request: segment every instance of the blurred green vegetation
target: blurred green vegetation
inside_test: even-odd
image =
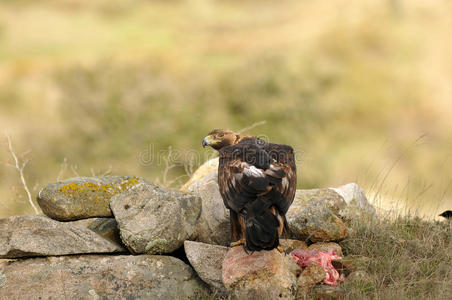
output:
[[[40,187],[59,178],[105,173],[110,167],[113,174],[142,176],[152,181],[161,180],[164,164],[155,158],[150,165],[139,161],[151,148],[158,157],[170,148],[180,154],[172,158],[171,178],[178,178],[173,187],[186,181],[187,153],[199,152],[198,166],[208,157],[200,142],[202,137],[213,128],[241,129],[264,119],[266,123],[246,133],[266,136],[272,141],[292,145],[299,153],[299,188],[335,186],[354,181],[365,187],[374,201],[385,207],[402,204],[429,216],[452,206],[451,175],[452,123],[452,75],[451,4],[447,2],[426,3],[422,1],[288,1],[148,1],[26,0],[0,2],[0,126],[10,131],[17,153],[30,149],[33,161],[26,168],[26,177],[35,196]],[[0,166],[0,216],[31,213],[14,169]],[[11,161],[6,147],[0,147],[0,161]]]

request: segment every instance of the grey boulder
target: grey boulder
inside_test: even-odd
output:
[[[337,215],[340,210],[344,209],[347,205],[343,198],[333,190],[327,189],[316,189],[312,190],[297,190],[295,198],[286,216],[291,234],[293,238],[303,240],[308,240],[312,242],[317,242],[338,241],[344,239],[347,234],[347,228],[343,221]]]
[[[202,211],[193,239],[200,242],[221,245],[227,245],[230,241],[230,216],[229,211],[225,206],[222,198],[219,192],[218,181],[218,158],[214,158],[206,162],[196,170],[189,180],[181,189],[181,191],[188,191],[196,194],[202,199]]]
[[[111,208],[119,227],[121,239],[128,249],[134,253],[161,254],[166,253],[170,253],[182,246],[184,241],[188,239],[194,234],[195,228],[201,212],[201,199],[193,194],[182,193],[178,191],[168,189],[145,183],[140,183],[117,195],[111,199]]]
[[[185,241],[184,244],[185,253],[190,263],[193,267],[200,278],[210,286],[224,293],[226,290],[222,281],[222,264],[228,250],[227,247],[217,245],[213,245],[191,241]]]
[[[294,299],[296,291],[296,274],[299,267],[285,255],[280,253],[275,248],[271,251],[265,251],[246,252],[243,247],[234,247],[229,249],[223,262],[222,271],[222,279],[225,287],[232,295],[238,299]]]
[[[199,185],[198,194],[202,201],[202,209],[200,217],[196,227],[195,240],[201,242],[226,246],[230,241],[231,231],[229,210],[224,205],[223,200],[220,194],[217,181],[215,176],[215,179],[209,180]]]
[[[349,220],[358,217],[364,214],[371,216],[375,216],[376,212],[374,207],[370,204],[367,198],[365,193],[361,187],[355,183],[351,183],[335,188],[330,188],[342,197],[347,205],[337,213],[342,219]]]
[[[64,255],[88,253],[103,253],[126,252],[126,249],[118,242],[113,233],[106,234],[100,227],[89,229],[90,223],[112,223],[112,221],[104,219],[85,221],[85,223],[67,222],[59,222],[40,215],[34,215],[32,216],[16,216],[0,219],[0,258],[11,258],[37,256]]]
[[[37,201],[43,212],[52,219],[63,221],[69,221],[95,217],[111,217],[112,215],[109,205],[110,199],[115,195],[141,182],[146,182],[144,179],[135,177],[121,176],[107,176],[103,177],[78,177],[55,183],[49,184],[40,190],[37,197]]]
[[[207,289],[190,267],[175,257],[139,255],[141,256],[124,256],[86,255],[84,256],[74,256],[39,258],[20,260],[0,260],[0,299],[195,299],[201,295],[207,295]]]

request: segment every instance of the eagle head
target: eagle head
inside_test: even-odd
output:
[[[226,146],[234,145],[235,144],[240,140],[240,136],[239,134],[227,129],[216,129],[210,132],[209,132],[207,136],[202,140],[202,147],[211,146],[213,149],[218,150]]]

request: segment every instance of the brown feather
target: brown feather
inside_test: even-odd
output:
[[[285,232],[287,225],[285,216],[295,196],[297,179],[296,167],[293,149],[289,146],[269,143],[255,137],[241,135],[228,130],[221,130],[217,129],[208,133],[215,139],[215,144],[210,146],[219,151],[219,160],[218,177],[219,189],[225,205],[231,212],[231,230],[233,242],[245,238],[246,242],[245,247],[250,250],[274,249],[279,243],[279,239]]]

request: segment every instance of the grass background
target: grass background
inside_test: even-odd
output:
[[[0,127],[11,133],[16,153],[32,150],[24,158],[33,157],[25,171],[26,178],[34,196],[44,184],[77,175],[103,174],[111,169],[112,174],[142,176],[152,181],[161,180],[168,148],[172,148],[170,178],[180,178],[171,186],[175,187],[187,179],[185,166],[191,161],[195,167],[212,154],[201,148],[201,138],[213,128],[241,129],[264,119],[266,123],[247,132],[268,137],[271,141],[293,145],[298,154],[299,188],[336,186],[355,181],[364,187],[372,201],[386,208],[393,207],[409,209],[429,218],[452,206],[452,117],[452,3],[445,1],[399,0],[333,1],[212,1],[50,0],[32,1],[0,1]],[[0,165],[0,217],[32,213],[14,169]],[[0,161],[12,161],[4,143],[0,147]]]

